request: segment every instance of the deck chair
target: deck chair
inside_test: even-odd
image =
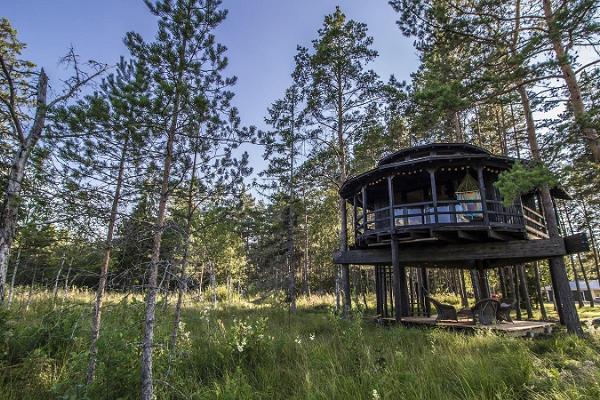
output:
[[[515,308],[516,304],[516,300],[503,298],[499,302],[499,306],[497,312],[497,321],[504,321],[514,323],[509,313]]]
[[[428,296],[427,297],[428,301],[430,301],[435,307],[437,311],[437,315],[436,319],[437,321],[446,320],[451,320],[458,321],[458,316],[455,307],[449,304],[445,304],[438,301]]]
[[[474,321],[483,325],[491,325],[497,323],[497,314],[500,304],[497,300],[489,298],[478,301],[472,308]]]

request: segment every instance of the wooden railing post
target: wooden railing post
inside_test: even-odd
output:
[[[483,175],[483,167],[479,165],[476,169],[477,173],[479,186],[480,188],[480,192],[482,207],[483,219],[485,225],[489,224],[489,217],[487,209],[487,201],[485,183]]]
[[[355,238],[357,237],[358,233],[358,228],[359,224],[358,220],[357,201],[357,196],[355,193],[353,196],[353,225],[355,234]]]
[[[363,234],[366,234],[367,230],[367,199],[366,186],[362,186],[362,196],[363,216],[362,214],[363,220]]]
[[[393,181],[392,183],[393,177],[389,176],[387,177],[388,187],[389,212],[390,234],[394,234],[395,224],[394,201]]]
[[[432,195],[432,199],[434,214],[434,223],[438,223],[437,201],[437,189],[435,175],[436,169],[431,168],[433,169],[428,169],[428,170],[430,177],[431,191]]]

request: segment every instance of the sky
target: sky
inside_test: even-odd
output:
[[[374,47],[380,55],[371,66],[385,81],[392,74],[400,80],[408,80],[418,66],[418,59],[410,38],[403,37],[395,23],[397,16],[385,0],[223,0],[223,6],[229,10],[229,15],[216,32],[217,40],[228,48],[229,67],[226,74],[237,76],[238,82],[234,90],[236,94],[234,103],[239,109],[243,124],[264,127],[264,118],[268,106],[283,94],[289,83],[297,45],[309,46],[323,22],[324,16],[333,12],[338,4],[348,17],[367,24],[370,35],[374,37]],[[152,40],[156,31],[156,20],[148,11],[142,0],[0,0],[0,16],[7,17],[18,32],[19,39],[27,44],[24,57],[45,68],[55,87],[60,87],[60,80],[68,75],[59,62],[60,58],[65,55],[71,45],[82,60],[92,59],[109,64],[116,63],[121,55],[128,56],[122,39],[127,31],[139,32],[146,40]],[[252,166],[259,171],[266,164],[261,160],[262,148],[248,147]]]

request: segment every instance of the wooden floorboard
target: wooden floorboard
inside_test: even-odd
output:
[[[557,323],[542,321],[514,321],[514,323],[503,322],[491,325],[476,325],[472,320],[446,321],[436,321],[435,317],[403,317],[402,324],[409,326],[422,326],[439,327],[454,330],[469,330],[473,331],[480,330],[488,330],[512,336],[534,336],[546,334],[550,334]]]

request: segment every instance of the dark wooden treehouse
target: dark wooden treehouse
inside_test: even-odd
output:
[[[523,263],[567,254],[585,249],[585,237],[579,236],[550,239],[539,193],[535,191],[526,194],[509,206],[504,205],[500,194],[494,185],[501,173],[511,168],[516,159],[494,155],[481,148],[466,144],[431,144],[398,151],[383,158],[374,169],[347,180],[340,189],[340,195],[352,206],[354,243],[348,250],[335,255],[336,264],[374,265],[376,280],[377,314],[382,318],[406,319],[415,315],[413,293],[418,293],[416,301],[422,305],[419,315],[429,317],[431,300],[427,296],[428,290],[427,268],[457,268],[480,272],[473,281],[475,295],[481,299],[491,297],[484,272],[492,268]],[[417,267],[420,272],[416,290],[407,286],[406,267]],[[569,195],[558,187],[550,191],[554,198],[569,199]]]

